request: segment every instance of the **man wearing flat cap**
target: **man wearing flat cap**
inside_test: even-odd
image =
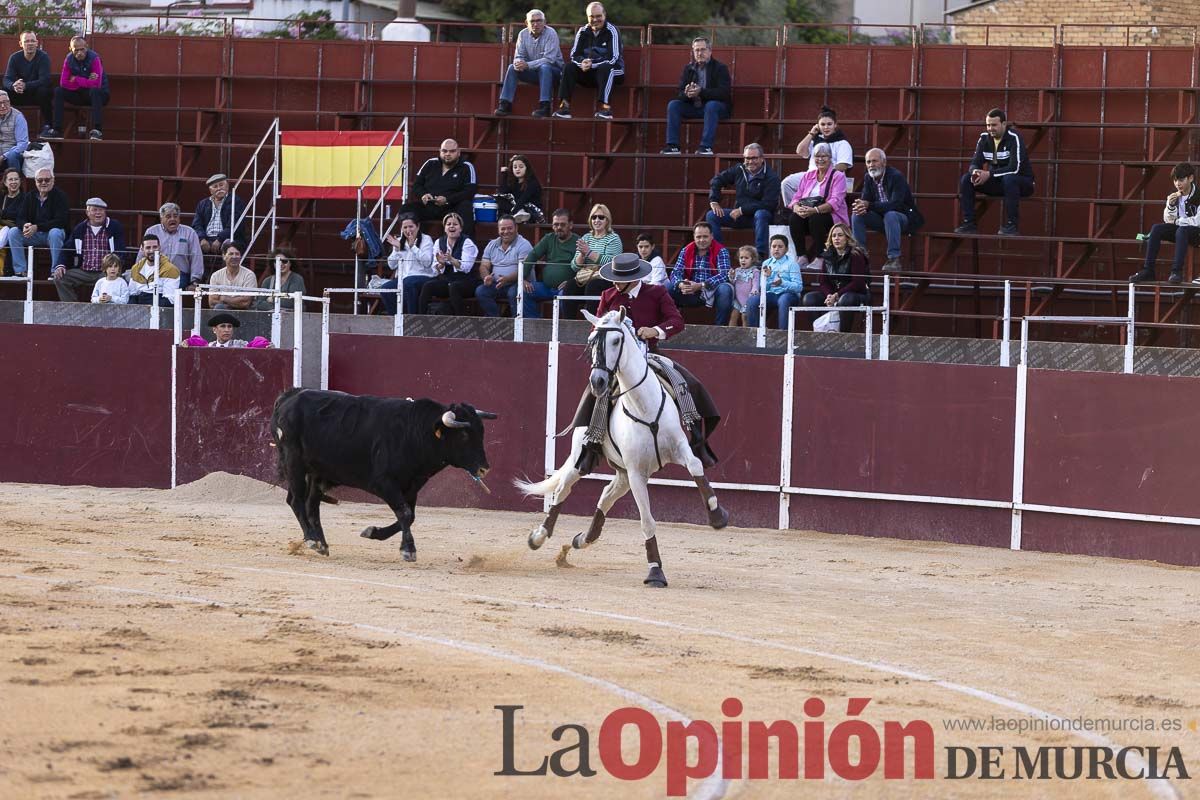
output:
[[[198,235],[202,252],[208,255],[220,255],[222,243],[229,239],[238,243],[240,248],[244,249],[247,243],[245,236],[245,222],[234,232],[233,224],[245,208],[244,203],[239,203],[236,197],[230,195],[228,178],[224,173],[211,175],[207,182],[209,197],[201,200],[195,211],[192,226]]]
[[[89,295],[96,282],[105,275],[102,262],[106,255],[114,253],[124,261],[125,247],[125,236],[121,224],[107,215],[107,202],[99,197],[91,197],[85,202],[86,219],[75,227],[68,238],[64,260],[70,264],[58,264],[51,274],[61,301],[72,302],[79,300],[78,290],[83,287]]]
[[[638,338],[646,343],[649,350],[648,360],[656,372],[664,376],[672,386],[693,451],[707,468],[718,462],[707,443],[707,439],[720,421],[720,415],[710,395],[695,376],[672,360],[658,354],[658,341],[678,334],[684,327],[684,321],[667,288],[644,281],[654,269],[651,264],[630,253],[623,253],[601,267],[597,276],[614,284],[601,294],[597,316],[602,316],[610,311],[624,308]],[[577,466],[582,474],[590,472],[599,456],[608,421],[603,415],[597,420],[596,399],[586,388],[573,422],[574,427],[588,426],[588,437]]]

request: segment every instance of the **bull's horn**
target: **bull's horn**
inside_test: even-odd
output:
[[[476,410],[477,416],[482,419],[495,419],[499,417],[496,413],[479,410]]]
[[[443,425],[449,428],[464,428],[469,427],[469,423],[457,420],[456,416],[452,410],[447,410],[442,416],[441,420]]]

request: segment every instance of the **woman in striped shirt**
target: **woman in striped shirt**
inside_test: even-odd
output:
[[[597,203],[593,206],[589,215],[589,232],[580,237],[577,243],[577,252],[574,262],[576,273],[576,282],[582,289],[582,294],[597,297],[611,284],[598,276],[599,267],[610,261],[622,252],[622,242],[618,234],[612,229],[612,213],[606,205]],[[598,306],[598,300],[588,302],[588,308],[594,313]],[[577,317],[577,310],[573,309],[570,317]]]

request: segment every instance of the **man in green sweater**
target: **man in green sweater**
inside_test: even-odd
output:
[[[574,286],[576,243],[579,237],[573,233],[570,212],[564,208],[558,208],[552,215],[552,235],[543,236],[525,259],[524,316],[528,318],[540,318],[540,303],[565,293],[571,294],[570,287]],[[538,267],[542,269],[538,280]]]

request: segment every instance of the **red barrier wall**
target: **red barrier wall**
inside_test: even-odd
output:
[[[217,470],[277,483],[276,455],[271,443],[269,423],[275,399],[292,384],[293,351],[210,348],[180,348],[178,354],[178,414],[177,483],[189,483]]]
[[[510,482],[515,476],[526,475],[536,479],[542,475],[542,449],[545,401],[546,345],[455,339],[432,339],[344,334],[330,336],[330,388],[351,393],[399,397],[427,397],[444,403],[463,402],[499,414],[498,420],[485,422],[485,445],[493,475],[487,482],[492,494],[484,494],[461,469],[446,469],[433,478],[421,493],[419,505],[508,509],[527,508],[540,509],[540,505],[524,500]]]
[[[5,412],[0,431],[0,481],[122,487],[169,487],[170,465],[169,375],[170,333],[157,331],[5,324],[0,326],[0,406]]]
[[[870,361],[832,358],[797,358],[793,413],[792,486],[996,500],[1011,500],[1014,426],[1015,370],[991,367]]]
[[[793,486],[1007,501],[1010,497],[1015,372],[1008,369],[805,357],[796,359]],[[0,431],[0,481],[165,488],[170,478],[170,333],[154,331],[0,324],[0,400],[6,416]],[[1087,373],[1030,371],[1024,495],[1028,503],[1177,516],[1200,516],[1181,439],[1189,433],[1190,412],[1200,400],[1200,380]],[[509,483],[512,477],[543,475],[546,345],[490,341],[402,338],[345,334],[331,337],[331,388],[354,392],[471,402],[501,415],[486,428],[494,494],[487,497],[458,470],[444,471],[423,492],[422,504],[531,511],[531,525],[541,504],[519,496]],[[217,469],[274,481],[276,464],[267,426],[274,399],[291,383],[291,351],[179,350],[178,481],[187,483]],[[672,354],[707,382],[726,417],[712,440],[722,464],[708,474],[715,481],[773,485],[778,480],[782,362],[778,356],[681,352]],[[793,495],[789,509],[793,528],[1007,547],[1011,512],[940,504]],[[1200,536],[1185,526],[1025,512],[1022,549],[1148,559],[1200,566]],[[736,526],[775,526],[778,494],[721,491]],[[557,427],[568,424],[589,368],[575,345],[561,350]],[[652,496],[657,520],[703,523],[702,511],[695,488],[656,487]],[[567,506],[572,513],[590,514],[602,483],[582,481]],[[628,497],[614,509],[620,517],[636,515]],[[559,462],[566,454],[566,440],[558,441]]]
[[[1191,448],[1180,446],[1180,438],[1191,438],[1200,401],[1200,379],[1172,377],[1030,370],[1027,394],[1027,425],[1024,500],[1033,503],[1163,515],[1200,517],[1200,502]]]

